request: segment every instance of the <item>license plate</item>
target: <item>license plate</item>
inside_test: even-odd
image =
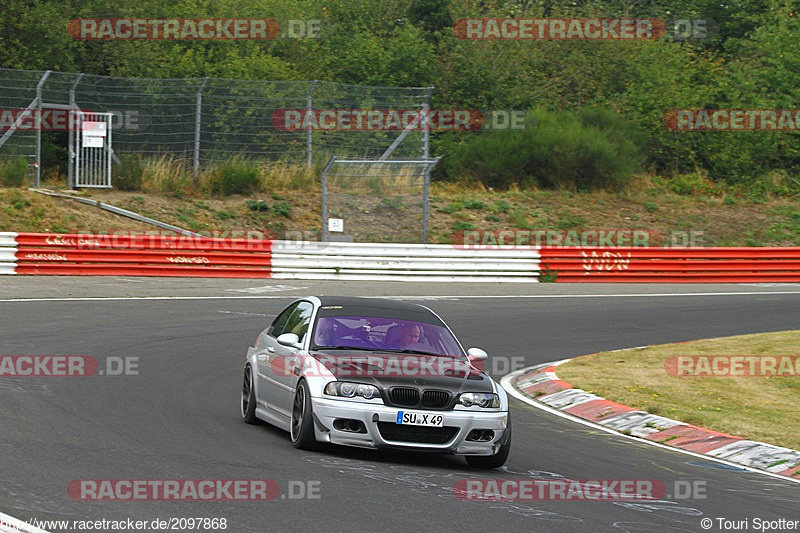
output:
[[[443,427],[443,415],[436,414],[405,411],[399,411],[397,415],[396,423],[403,425],[429,426],[434,427]]]

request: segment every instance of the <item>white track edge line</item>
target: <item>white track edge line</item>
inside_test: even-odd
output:
[[[796,479],[778,474],[757,469],[715,457],[702,454],[637,437],[623,434],[615,430],[556,409],[536,401],[526,395],[514,387],[512,380],[522,374],[537,368],[561,364],[571,360],[567,359],[554,362],[537,365],[513,372],[501,378],[501,386],[511,395],[528,405],[583,425],[638,442],[700,458],[731,466],[751,472],[764,475],[778,479],[795,483],[800,483],[800,479]]]
[[[725,296],[766,295],[789,295],[800,294],[800,291],[769,291],[767,292],[730,292],[668,293],[599,294],[551,295],[398,295],[388,295],[374,298],[398,298],[413,299],[417,297],[421,299],[440,298],[463,299],[503,299],[516,298],[520,299],[557,298],[624,298],[647,297]],[[150,300],[225,300],[248,299],[281,299],[298,297],[293,295],[255,295],[253,296],[151,296],[129,297],[85,297],[41,298],[12,298],[0,299],[0,302],[9,302],[76,301],[100,301],[104,300],[115,301]]]

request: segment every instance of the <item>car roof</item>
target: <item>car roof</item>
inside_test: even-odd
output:
[[[333,305],[370,307],[432,313],[429,309],[424,306],[391,299],[358,297],[346,296],[320,296],[319,299],[322,306],[329,306]]]

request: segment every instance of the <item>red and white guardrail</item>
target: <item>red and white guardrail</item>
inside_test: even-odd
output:
[[[497,249],[480,251],[459,249],[449,245],[334,243],[270,240],[226,239],[193,236],[7,233],[0,233],[0,274],[53,275],[96,275],[218,277],[302,279],[436,281],[499,281],[536,282],[539,274],[539,253],[537,249]]]
[[[780,282],[800,282],[800,247],[783,247],[667,248],[645,247],[581,248],[560,247],[556,248],[541,247],[541,273],[554,275],[556,282],[662,282],[699,283]]]
[[[271,240],[226,239],[186,235],[135,235],[11,233],[0,233],[0,274],[49,275],[104,275],[356,280],[538,282],[541,273],[551,282],[800,282],[800,248],[790,247],[756,248],[667,248],[645,247],[583,248],[561,247],[470,247],[443,245],[318,242]]]

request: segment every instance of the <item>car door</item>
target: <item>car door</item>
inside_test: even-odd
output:
[[[271,325],[260,334],[257,342],[258,380],[258,406],[275,411],[274,404],[279,387],[276,372],[271,365],[275,363],[274,358],[279,346],[276,340],[289,318],[295,311],[300,303],[298,302],[284,309],[273,321]]]
[[[277,392],[274,403],[275,412],[290,418],[296,384],[300,376],[302,362],[300,356],[302,350],[294,347],[282,346],[275,341],[277,346],[274,354],[272,354],[273,368],[278,367],[282,370],[276,372]],[[293,333],[297,335],[301,346],[305,344],[305,337],[308,333],[310,323],[313,311],[313,305],[309,302],[301,301],[283,325],[282,330],[278,335],[285,333]]]
[[[310,302],[302,301],[289,307],[277,318],[272,327],[268,329],[264,342],[265,349],[263,357],[259,357],[260,377],[265,386],[261,395],[266,407],[280,415],[290,417],[294,388],[298,378],[293,369],[299,368],[298,357],[300,350],[296,348],[281,345],[277,341],[277,337],[284,333],[295,333],[303,341],[310,322],[313,306]]]

